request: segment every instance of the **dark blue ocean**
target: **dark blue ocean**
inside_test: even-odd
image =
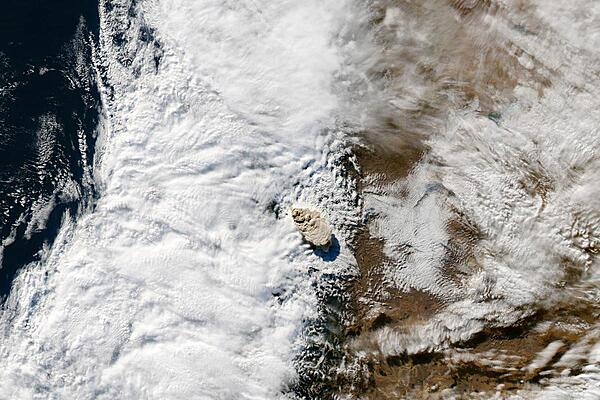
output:
[[[100,101],[92,60],[92,50],[96,44],[98,32],[98,3],[90,0],[4,0],[0,4],[0,239],[1,243],[0,298],[4,299],[9,292],[13,279],[21,267],[40,258],[40,250],[55,239],[63,216],[68,215],[73,218],[93,202],[94,194],[92,175],[94,148]]]

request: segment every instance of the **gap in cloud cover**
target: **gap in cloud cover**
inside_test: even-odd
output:
[[[40,260],[45,248],[54,241],[64,215],[68,214],[74,217],[91,202],[94,190],[91,177],[99,102],[99,98],[92,61],[92,53],[98,33],[97,3],[90,1],[71,2],[57,1],[47,4],[36,4],[29,2],[9,1],[2,4],[0,22],[0,87],[0,172],[0,297],[5,298],[19,269],[31,262]]]
[[[103,80],[102,95],[104,106],[95,177],[101,194],[93,211],[82,216],[75,224],[64,224],[59,242],[51,248],[41,269],[28,268],[18,278],[2,321],[1,351],[7,361],[0,369],[2,397],[35,397],[52,393],[58,398],[289,398],[298,379],[296,367],[306,343],[317,337],[305,321],[318,321],[321,313],[318,287],[330,277],[351,273],[354,262],[346,243],[360,217],[353,183],[340,167],[346,158],[346,137],[334,115],[339,103],[331,82],[343,59],[334,40],[345,4],[316,2],[246,3],[179,1],[153,2],[106,1],[100,5],[100,48],[97,68]],[[294,204],[306,204],[325,213],[341,246],[335,260],[317,256],[302,241],[287,213]]]
[[[596,252],[598,247],[597,158],[590,144],[596,142],[597,59],[576,32],[593,33],[593,25],[564,9],[523,1],[374,2],[171,0],[105,0],[100,3],[98,47],[95,59],[103,104],[93,174],[100,195],[93,209],[76,220],[65,219],[43,262],[29,265],[18,276],[0,319],[0,397],[208,399],[375,398],[459,396],[477,391],[482,395],[559,396],[572,388],[592,398],[597,389]],[[315,252],[300,237],[288,212],[294,206],[315,208],[327,219],[339,244],[334,256]],[[569,28],[558,22],[563,19],[579,21]]]
[[[597,141],[592,107],[597,80],[591,67],[598,61],[571,32],[556,31],[556,18],[578,20],[581,14],[547,15],[543,6],[528,2],[450,2],[446,3],[375,2],[366,26],[371,30],[370,41],[386,45],[365,64],[366,88],[380,88],[363,113],[356,112],[365,127],[365,138],[357,154],[362,174],[358,186],[363,198],[368,231],[357,237],[355,252],[361,275],[352,289],[357,324],[349,327],[347,378],[352,383],[339,386],[342,393],[370,398],[453,396],[478,391],[487,396],[543,390],[553,391],[570,379],[557,378],[573,373],[572,384],[592,398],[597,391],[595,379],[583,372],[595,358],[596,312],[593,293],[597,290],[595,272],[598,238],[593,171],[597,163],[591,144]],[[583,21],[570,26],[590,30]]]

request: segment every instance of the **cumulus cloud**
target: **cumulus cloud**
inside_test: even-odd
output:
[[[339,172],[331,160],[341,143],[332,113],[338,105],[330,83],[342,60],[332,38],[344,2],[238,2],[173,0],[138,4],[114,1],[101,5],[101,33],[98,63],[106,73],[103,97],[105,108],[94,176],[102,193],[93,212],[84,215],[75,225],[64,224],[60,239],[40,265],[32,265],[18,277],[2,321],[0,397],[75,399],[96,398],[267,399],[279,397],[294,379],[293,350],[304,318],[314,311],[315,297],[303,274],[308,267],[325,268],[325,262],[303,248],[301,237],[284,211],[298,200],[318,208],[328,207],[333,225],[342,241],[345,227],[357,217],[351,190],[339,186]],[[289,291],[284,302],[274,298],[273,292]],[[347,267],[352,257],[340,257],[337,267]]]

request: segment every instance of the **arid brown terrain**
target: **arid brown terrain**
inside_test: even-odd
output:
[[[355,149],[360,169],[355,175],[361,195],[389,194],[390,184],[400,188],[419,162],[436,163],[429,157],[429,142],[444,126],[447,115],[467,107],[497,123],[502,112],[515,98],[514,88],[523,82],[536,89],[541,99],[556,73],[534,58],[523,61],[524,51],[510,41],[495,21],[509,21],[515,29],[526,30],[535,36],[540,28],[533,6],[526,1],[501,2],[492,0],[470,1],[374,1],[375,14],[371,22],[376,38],[383,43],[380,63],[370,71],[372,80],[386,86],[386,91],[398,97],[410,98],[410,107],[388,106],[374,111],[377,116],[364,134],[363,145]],[[484,398],[514,394],[538,384],[546,377],[578,372],[558,368],[556,363],[571,346],[581,341],[597,321],[599,309],[594,299],[583,298],[577,285],[585,267],[564,261],[564,279],[560,284],[565,293],[561,301],[531,305],[529,316],[509,326],[490,326],[464,341],[446,343],[419,353],[387,355],[381,349],[381,336],[389,332],[407,332],[445,308],[448,302],[444,297],[416,289],[399,289],[386,278],[385,269],[395,263],[384,252],[382,239],[372,236],[367,223],[357,235],[353,245],[360,276],[351,283],[353,322],[346,327],[345,356],[346,367],[340,374],[337,391],[341,395],[364,399],[393,399]],[[484,234],[450,198],[446,206],[452,215],[445,228],[449,236],[443,266],[443,275],[458,284],[480,269],[476,249]],[[533,173],[523,182],[531,195],[545,198],[553,188],[542,175]],[[409,254],[411,248],[398,249],[398,254]],[[411,92],[408,84],[421,87],[418,92]],[[393,195],[403,196],[402,188]],[[406,29],[404,36],[397,32]]]

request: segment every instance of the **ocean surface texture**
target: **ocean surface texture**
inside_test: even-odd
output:
[[[218,400],[483,399],[600,399],[600,153],[600,3],[592,0],[301,0],[5,0],[0,7],[0,399],[211,399]],[[318,211],[333,231],[330,248],[314,248],[303,239],[290,215],[294,206]]]
[[[72,217],[93,196],[92,164],[99,100],[95,82],[96,76],[91,60],[93,33],[99,25],[94,3],[61,1],[44,2],[7,0],[0,7],[0,262],[0,297],[5,298],[17,270],[28,263],[41,260],[40,252],[54,240],[65,212]]]

